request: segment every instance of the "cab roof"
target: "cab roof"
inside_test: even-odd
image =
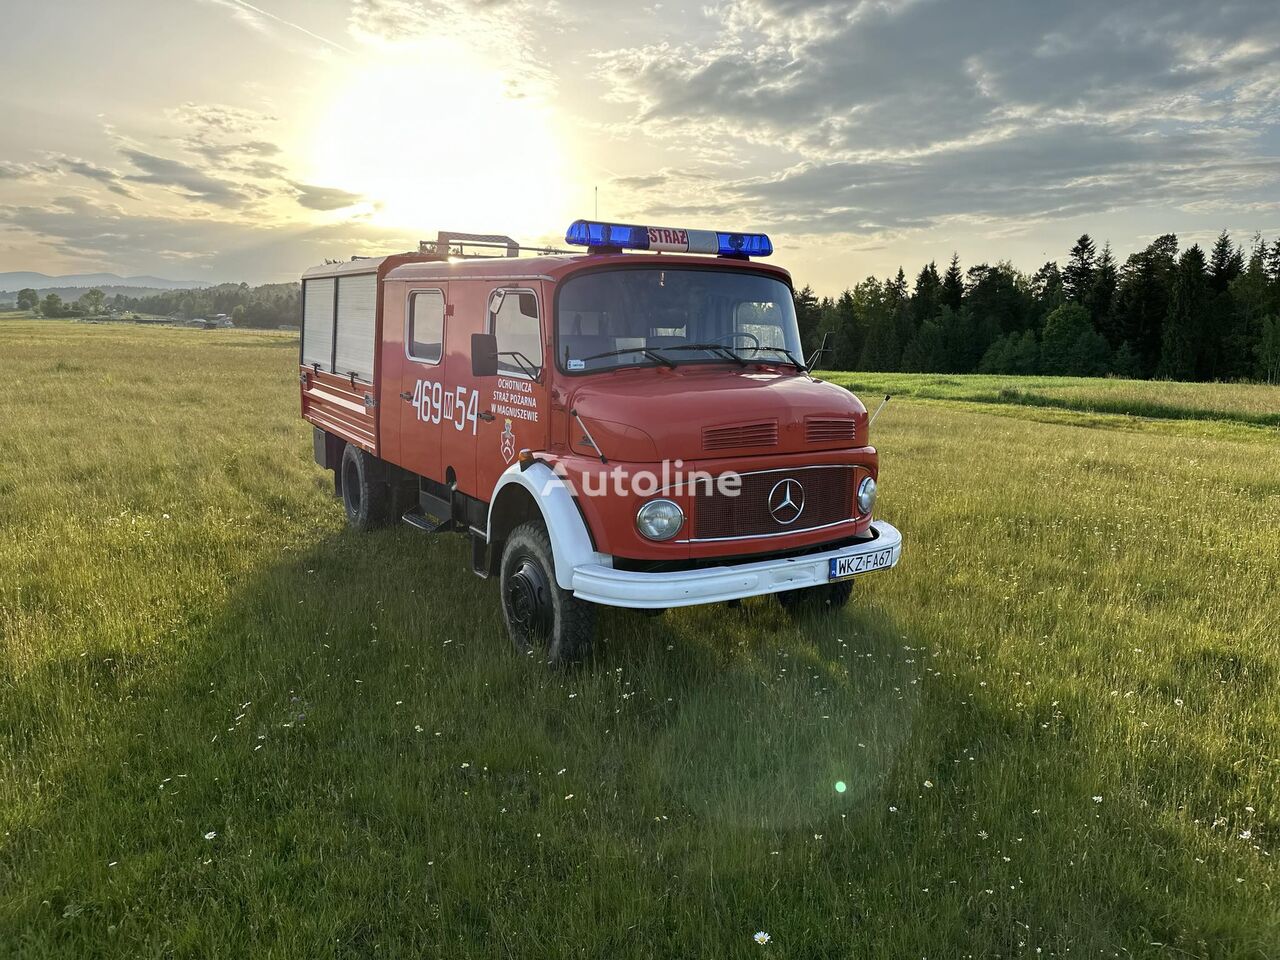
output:
[[[407,281],[458,279],[537,279],[557,281],[578,270],[620,266],[653,266],[711,268],[746,271],[771,275],[791,285],[790,273],[783,268],[758,261],[701,255],[665,253],[618,253],[598,254],[585,252],[581,254],[564,254],[528,257],[481,257],[465,259],[443,260],[437,257],[409,260],[393,267],[385,274],[385,279]],[[367,266],[362,272],[372,272],[375,268]],[[356,261],[369,264],[373,261]]]

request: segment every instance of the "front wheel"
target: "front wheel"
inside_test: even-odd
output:
[[[519,653],[537,658],[557,667],[583,661],[589,658],[594,627],[594,606],[575,597],[556,583],[552,549],[549,537],[541,522],[531,521],[518,526],[505,541],[500,568],[500,587],[504,617],[512,641]]]
[[[851,596],[853,587],[853,580],[842,580],[804,589],[784,592],[776,595],[785,612],[794,617],[811,616],[837,612],[847,603]]]

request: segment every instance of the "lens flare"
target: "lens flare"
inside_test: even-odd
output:
[[[837,781],[834,786],[836,792],[842,794],[846,792],[847,788],[847,784],[843,781]]]

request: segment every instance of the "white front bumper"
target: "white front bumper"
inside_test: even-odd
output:
[[[886,521],[873,521],[871,528],[874,537],[864,542],[793,558],[779,558],[685,571],[654,573],[624,571],[593,563],[574,566],[572,573],[572,591],[577,598],[605,605],[634,608],[663,608],[712,603],[821,585],[828,582],[828,561],[834,557],[874,553],[887,547],[893,550],[889,566],[895,566],[900,558],[902,538],[898,530]]]

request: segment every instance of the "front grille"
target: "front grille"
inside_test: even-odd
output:
[[[742,474],[741,488],[736,496],[728,496],[721,492],[717,483],[710,491],[698,484],[694,498],[694,539],[713,539],[775,535],[815,528],[853,518],[854,466],[835,465],[791,470],[776,470]],[[803,502],[797,514],[794,508],[797,487],[791,485],[798,485]],[[787,492],[791,493],[792,507],[786,506]],[[789,482],[787,489],[781,486],[784,482]],[[771,495],[775,509],[771,511]]]
[[[807,440],[813,443],[853,442],[855,434],[855,422],[851,419],[819,418],[809,418],[806,422],[806,432]]]
[[[734,448],[775,446],[778,441],[778,429],[776,420],[762,422],[703,429],[703,448],[708,451]]]

